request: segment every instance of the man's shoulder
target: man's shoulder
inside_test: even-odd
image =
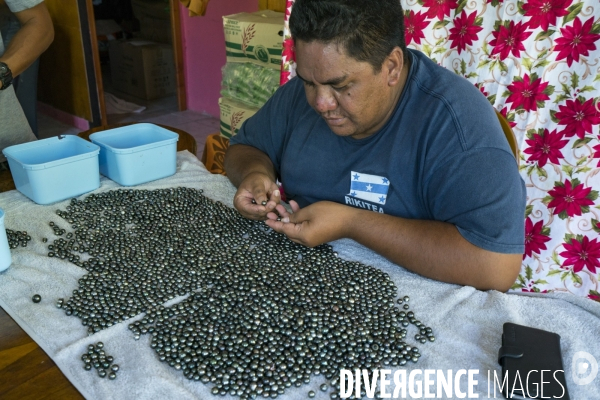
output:
[[[298,77],[294,77],[279,88],[267,104],[272,110],[276,110],[280,113],[285,113],[288,117],[293,119],[295,115],[303,115],[311,108],[306,99],[303,82]]]
[[[417,84],[420,89],[434,96],[454,100],[464,98],[464,96],[474,97],[479,101],[487,101],[481,95],[479,91],[469,80],[442,66],[437,63],[418,50],[411,50],[413,57],[413,61],[416,65],[411,79]]]
[[[465,78],[437,64],[418,51],[413,51],[413,59],[416,63],[414,72],[411,77],[413,88],[409,107],[414,107],[419,112],[409,113],[415,115],[418,122],[426,127],[431,139],[428,143],[441,141],[447,143],[440,150],[452,148],[456,151],[461,152],[480,147],[496,147],[505,148],[506,140],[499,124],[493,106],[474,84]],[[456,146],[447,146],[453,142]],[[429,116],[423,120],[423,115]]]
[[[280,87],[279,90],[288,93],[293,93],[296,95],[304,94],[303,85],[303,81],[296,76],[295,76],[287,82]]]

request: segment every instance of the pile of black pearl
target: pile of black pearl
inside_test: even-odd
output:
[[[96,345],[92,344],[88,345],[88,351],[81,356],[85,370],[91,370],[92,367],[96,369],[99,377],[104,378],[108,376],[108,379],[112,380],[116,379],[119,368],[118,364],[113,364],[114,358],[111,356],[105,353],[103,342],[98,342]]]
[[[375,369],[383,367],[399,367],[419,360],[420,350],[405,342],[408,325],[412,323],[420,329],[418,342],[434,341],[433,333],[408,310],[408,296],[402,297],[403,311],[396,306],[397,289],[387,274],[373,267],[340,259],[329,245],[306,248],[267,228],[263,223],[244,219],[237,211],[207,198],[199,191],[187,188],[153,190],[119,190],[91,195],[83,200],[72,200],[66,211],[56,211],[74,231],[53,241],[52,256],[68,260],[88,270],[71,298],[57,303],[67,314],[78,316],[91,334],[144,312],[142,319],[128,325],[136,340],[147,333],[159,360],[182,372],[189,379],[209,384],[213,394],[238,396],[242,399],[278,397],[288,388],[308,384],[314,375],[325,377],[334,399],[339,392],[339,369]],[[188,295],[185,299],[169,307],[163,306],[169,299]]]
[[[14,249],[20,246],[23,247],[27,247],[28,242],[32,239],[30,235],[25,231],[16,231],[9,229],[5,229],[8,241],[9,247],[10,249]]]

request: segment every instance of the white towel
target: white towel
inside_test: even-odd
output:
[[[47,243],[41,243],[42,237],[53,237],[48,221],[60,221],[54,212],[67,206],[69,201],[46,206],[37,205],[16,191],[0,193],[0,206],[6,213],[6,228],[28,232],[33,238],[28,247],[12,250],[13,264],[0,275],[0,304],[35,341],[42,347],[71,381],[87,399],[212,399],[211,386],[185,379],[181,372],[160,362],[151,347],[149,335],[143,335],[139,341],[134,340],[128,325],[142,316],[123,322],[88,337],[86,328],[77,317],[68,316],[54,305],[57,298],[68,298],[77,285],[77,281],[86,271],[64,260],[47,257]],[[438,282],[411,273],[349,240],[340,240],[331,244],[341,257],[371,265],[388,273],[398,288],[398,295],[410,295],[410,304],[418,319],[435,330],[436,342],[419,345],[422,356],[418,363],[405,365],[407,369],[440,369],[444,370],[477,369],[475,393],[481,398],[488,398],[488,372],[500,374],[497,357],[504,322],[512,322],[558,333],[561,337],[564,367],[571,399],[598,399],[600,376],[586,386],[576,385],[572,378],[572,358],[577,351],[586,351],[600,361],[600,303],[566,294],[520,295],[478,291],[472,288]],[[223,175],[210,175],[193,154],[182,152],[177,155],[177,172],[174,176],[134,187],[141,189],[151,189],[182,186],[203,189],[206,196],[231,206],[235,189]],[[84,371],[80,358],[89,344],[104,341],[106,351],[121,367],[116,380],[101,379],[94,371]],[[309,390],[316,390],[316,399],[328,399],[329,395],[317,389],[324,380],[323,375],[312,377],[310,385],[288,388],[282,399],[306,399]],[[102,177],[99,192],[121,188],[114,182]],[[406,340],[410,345],[418,331],[410,324]],[[42,303],[34,304],[30,298],[36,293],[42,296]],[[466,379],[461,379],[461,391],[467,392]],[[166,304],[178,303],[183,298],[176,298]]]

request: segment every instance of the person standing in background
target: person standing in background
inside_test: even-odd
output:
[[[0,150],[12,145],[32,141],[36,139],[16,96],[12,84],[15,79],[37,60],[40,55],[47,49],[54,39],[54,30],[51,18],[47,8],[42,0],[0,0],[0,7],[7,6],[17,19],[21,26],[14,34],[6,49],[0,33]],[[4,165],[6,160],[3,154],[0,154],[0,160]]]

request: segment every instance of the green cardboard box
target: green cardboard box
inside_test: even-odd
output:
[[[219,98],[220,116],[220,132],[222,136],[229,138],[236,134],[244,121],[256,113],[259,109],[251,107],[239,102],[223,97]]]
[[[250,13],[243,12],[223,17],[227,62],[250,62],[262,66],[279,70],[281,64],[283,35],[284,13],[266,10]]]

